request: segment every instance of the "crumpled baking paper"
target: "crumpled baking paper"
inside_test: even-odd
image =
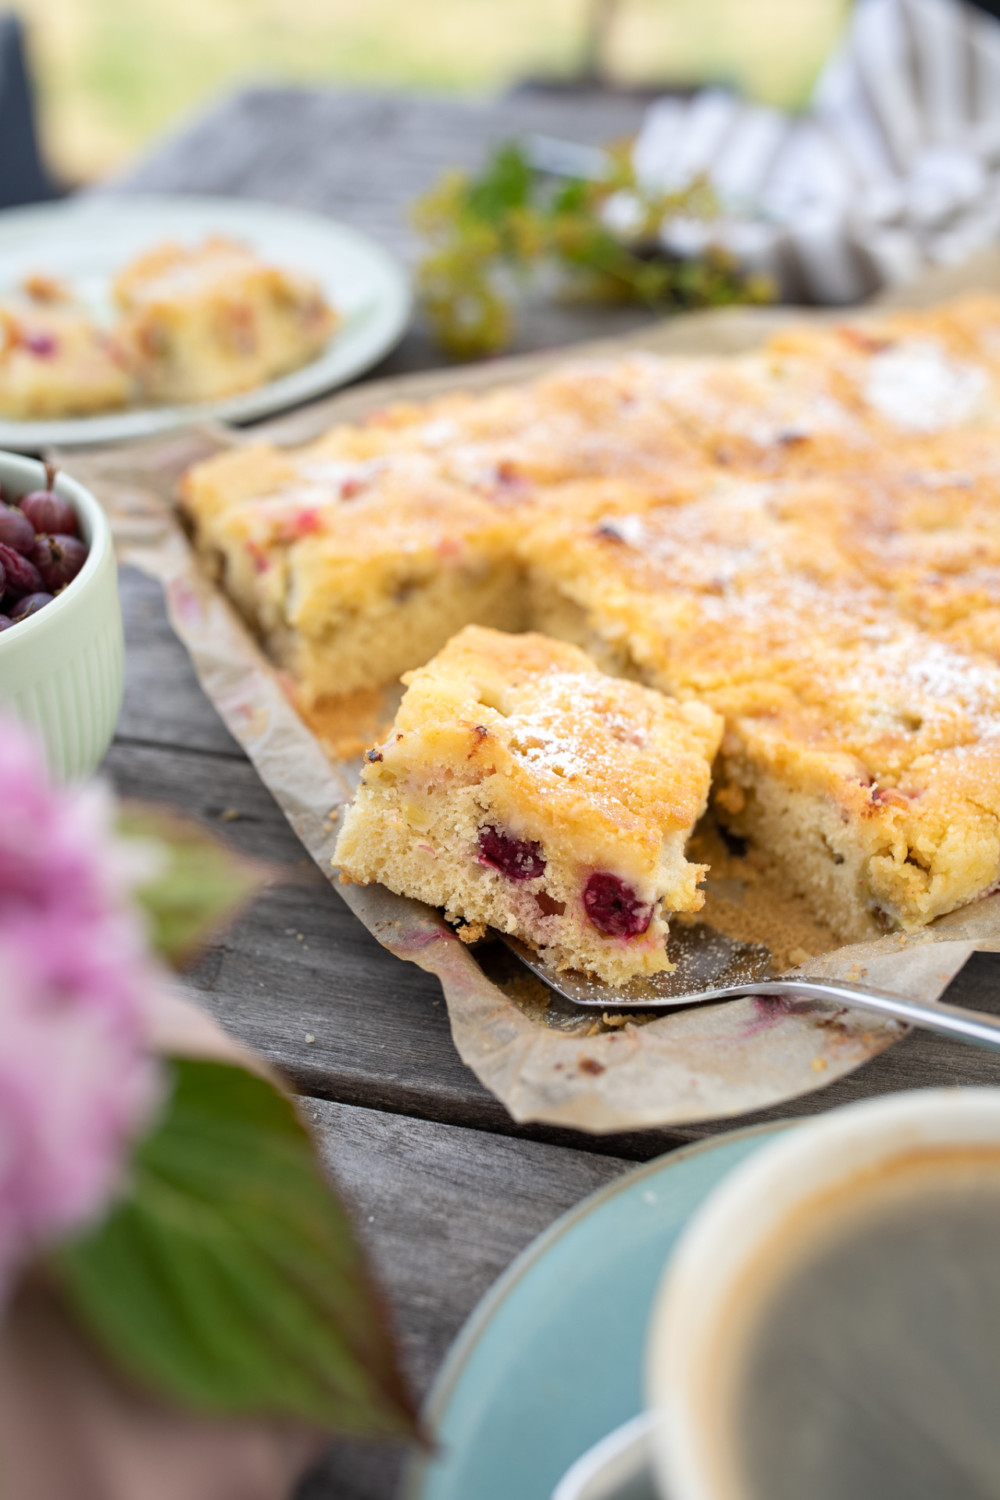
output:
[[[597,1133],[687,1124],[748,1113],[809,1092],[848,1073],[904,1035],[906,1028],[868,1013],[812,1002],[793,1004],[747,999],[667,1013],[651,1021],[611,1027],[551,1014],[541,984],[497,961],[497,945],[472,950],[458,940],[437,911],[379,888],[337,884],[339,893],[384,947],[439,977],[446,998],[455,1044],[462,1059],[518,1120],[544,1122]],[[62,455],[63,465],[98,495],[109,514],[123,561],[132,563],[161,580],[172,625],[189,652],[204,689],[272,792],[306,849],[332,882],[337,822],[330,812],[349,800],[360,763],[333,764],[291,704],[283,683],[236,612],[198,563],[171,502],[183,468],[239,437],[218,427],[203,427],[129,446]],[[1000,895],[951,915],[915,937],[893,936],[828,952],[806,964],[810,974],[858,980],[913,998],[936,1000],[975,949],[1000,948]],[[473,370],[404,377],[340,394],[250,435],[301,442],[337,420],[349,421],[393,398],[429,396],[451,388],[479,388],[538,373],[566,354],[499,361]],[[675,319],[638,338],[601,344],[604,354],[640,346],[664,352],[716,352],[751,347],[789,315],[773,310],[734,310]],[[937,290],[1000,282],[1000,256],[961,276],[914,288],[910,301],[926,302]]]

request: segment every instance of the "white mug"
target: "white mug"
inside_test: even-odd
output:
[[[754,1273],[783,1242],[785,1231],[808,1222],[809,1209],[835,1193],[844,1199],[859,1178],[926,1151],[1000,1148],[1000,1088],[940,1088],[893,1095],[832,1111],[781,1136],[727,1176],[694,1217],[680,1241],[663,1276],[654,1304],[647,1346],[646,1393],[652,1420],[649,1439],[653,1470],[662,1494],[672,1500],[746,1500],[733,1443],[726,1441],[721,1377],[740,1333],[741,1307],[754,1302]]]

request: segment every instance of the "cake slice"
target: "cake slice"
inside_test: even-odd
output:
[[[216,236],[196,247],[167,243],[143,254],[121,272],[114,283],[114,297],[121,314],[117,331],[145,399],[161,402],[195,402],[218,399],[253,388],[305,364],[321,352],[338,322],[314,278],[267,264],[242,243]]]
[[[19,294],[0,300],[0,415],[17,420],[41,420],[72,416],[85,416],[124,407],[131,397],[132,383],[120,347],[59,284],[38,276],[30,279]]]
[[[634,683],[607,678],[582,651],[537,634],[512,635],[472,626],[461,631],[428,665],[408,675],[408,688],[389,736],[368,753],[361,785],[342,827],[335,855],[345,879],[378,883],[441,908],[472,940],[488,926],[520,936],[555,966],[590,971],[614,986],[669,967],[665,949],[668,914],[699,910],[701,867],[685,860],[685,843],[705,804],[722,722],[710,709],[695,703],[681,704]]]

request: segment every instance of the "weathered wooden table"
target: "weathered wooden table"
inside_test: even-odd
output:
[[[513,1256],[562,1211],[639,1160],[727,1126],[727,1122],[682,1132],[599,1138],[517,1126],[461,1063],[451,1042],[445,1007],[436,980],[382,951],[306,857],[265,788],[203,694],[166,620],[156,585],[127,569],[122,579],[128,649],[125,706],[106,768],[123,793],[167,801],[217,827],[240,848],[293,869],[295,878],[272,889],[200,963],[191,980],[200,999],[228,1029],[263,1052],[294,1081],[375,1261],[392,1304],[412,1381],[422,1395],[468,1312]],[[484,106],[358,94],[256,90],[238,96],[184,132],[107,191],[199,192],[256,197],[326,212],[366,230],[405,258],[414,252],[405,214],[410,199],[450,163],[476,163],[488,145],[527,130],[598,142],[633,129],[640,109],[626,100],[520,97]],[[1000,1082],[1000,1058],[939,1039],[914,1034],[847,1079],[772,1114],[806,1114],[879,1092],[938,1083]],[[339,1443],[303,1490],[301,1500],[386,1500],[394,1491],[404,1454],[384,1447]],[[637,312],[561,308],[531,318],[520,347],[535,347],[624,331],[642,319]],[[978,954],[953,987],[950,999],[1000,1010],[1000,958]],[[417,326],[378,374],[436,363],[426,336]]]

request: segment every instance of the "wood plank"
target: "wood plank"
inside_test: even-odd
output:
[[[641,102],[599,93],[569,97],[520,96],[484,102],[367,90],[264,87],[243,90],[201,117],[105,187],[111,191],[221,193],[257,198],[336,215],[370,232],[401,257],[411,259],[418,243],[407,212],[411,199],[431,186],[442,171],[451,166],[477,169],[488,150],[506,140],[535,132],[598,145],[635,131],[645,108]]]
[[[415,1391],[423,1397],[456,1334],[477,1303],[512,1259],[561,1213],[620,1174],[627,1164],[619,1160],[530,1142],[500,1139],[473,1131],[319,1101],[309,1101],[303,1106],[317,1133],[324,1160],[343,1191],[387,1295],[401,1343],[401,1351]],[[299,1494],[302,1500],[385,1500],[394,1493],[405,1454],[388,1444],[338,1443]]]
[[[190,659],[168,623],[160,584],[134,568],[126,567],[119,570],[119,584],[127,646],[125,661],[125,695],[116,733],[121,739],[207,752],[244,760],[243,752],[200,687]]]

